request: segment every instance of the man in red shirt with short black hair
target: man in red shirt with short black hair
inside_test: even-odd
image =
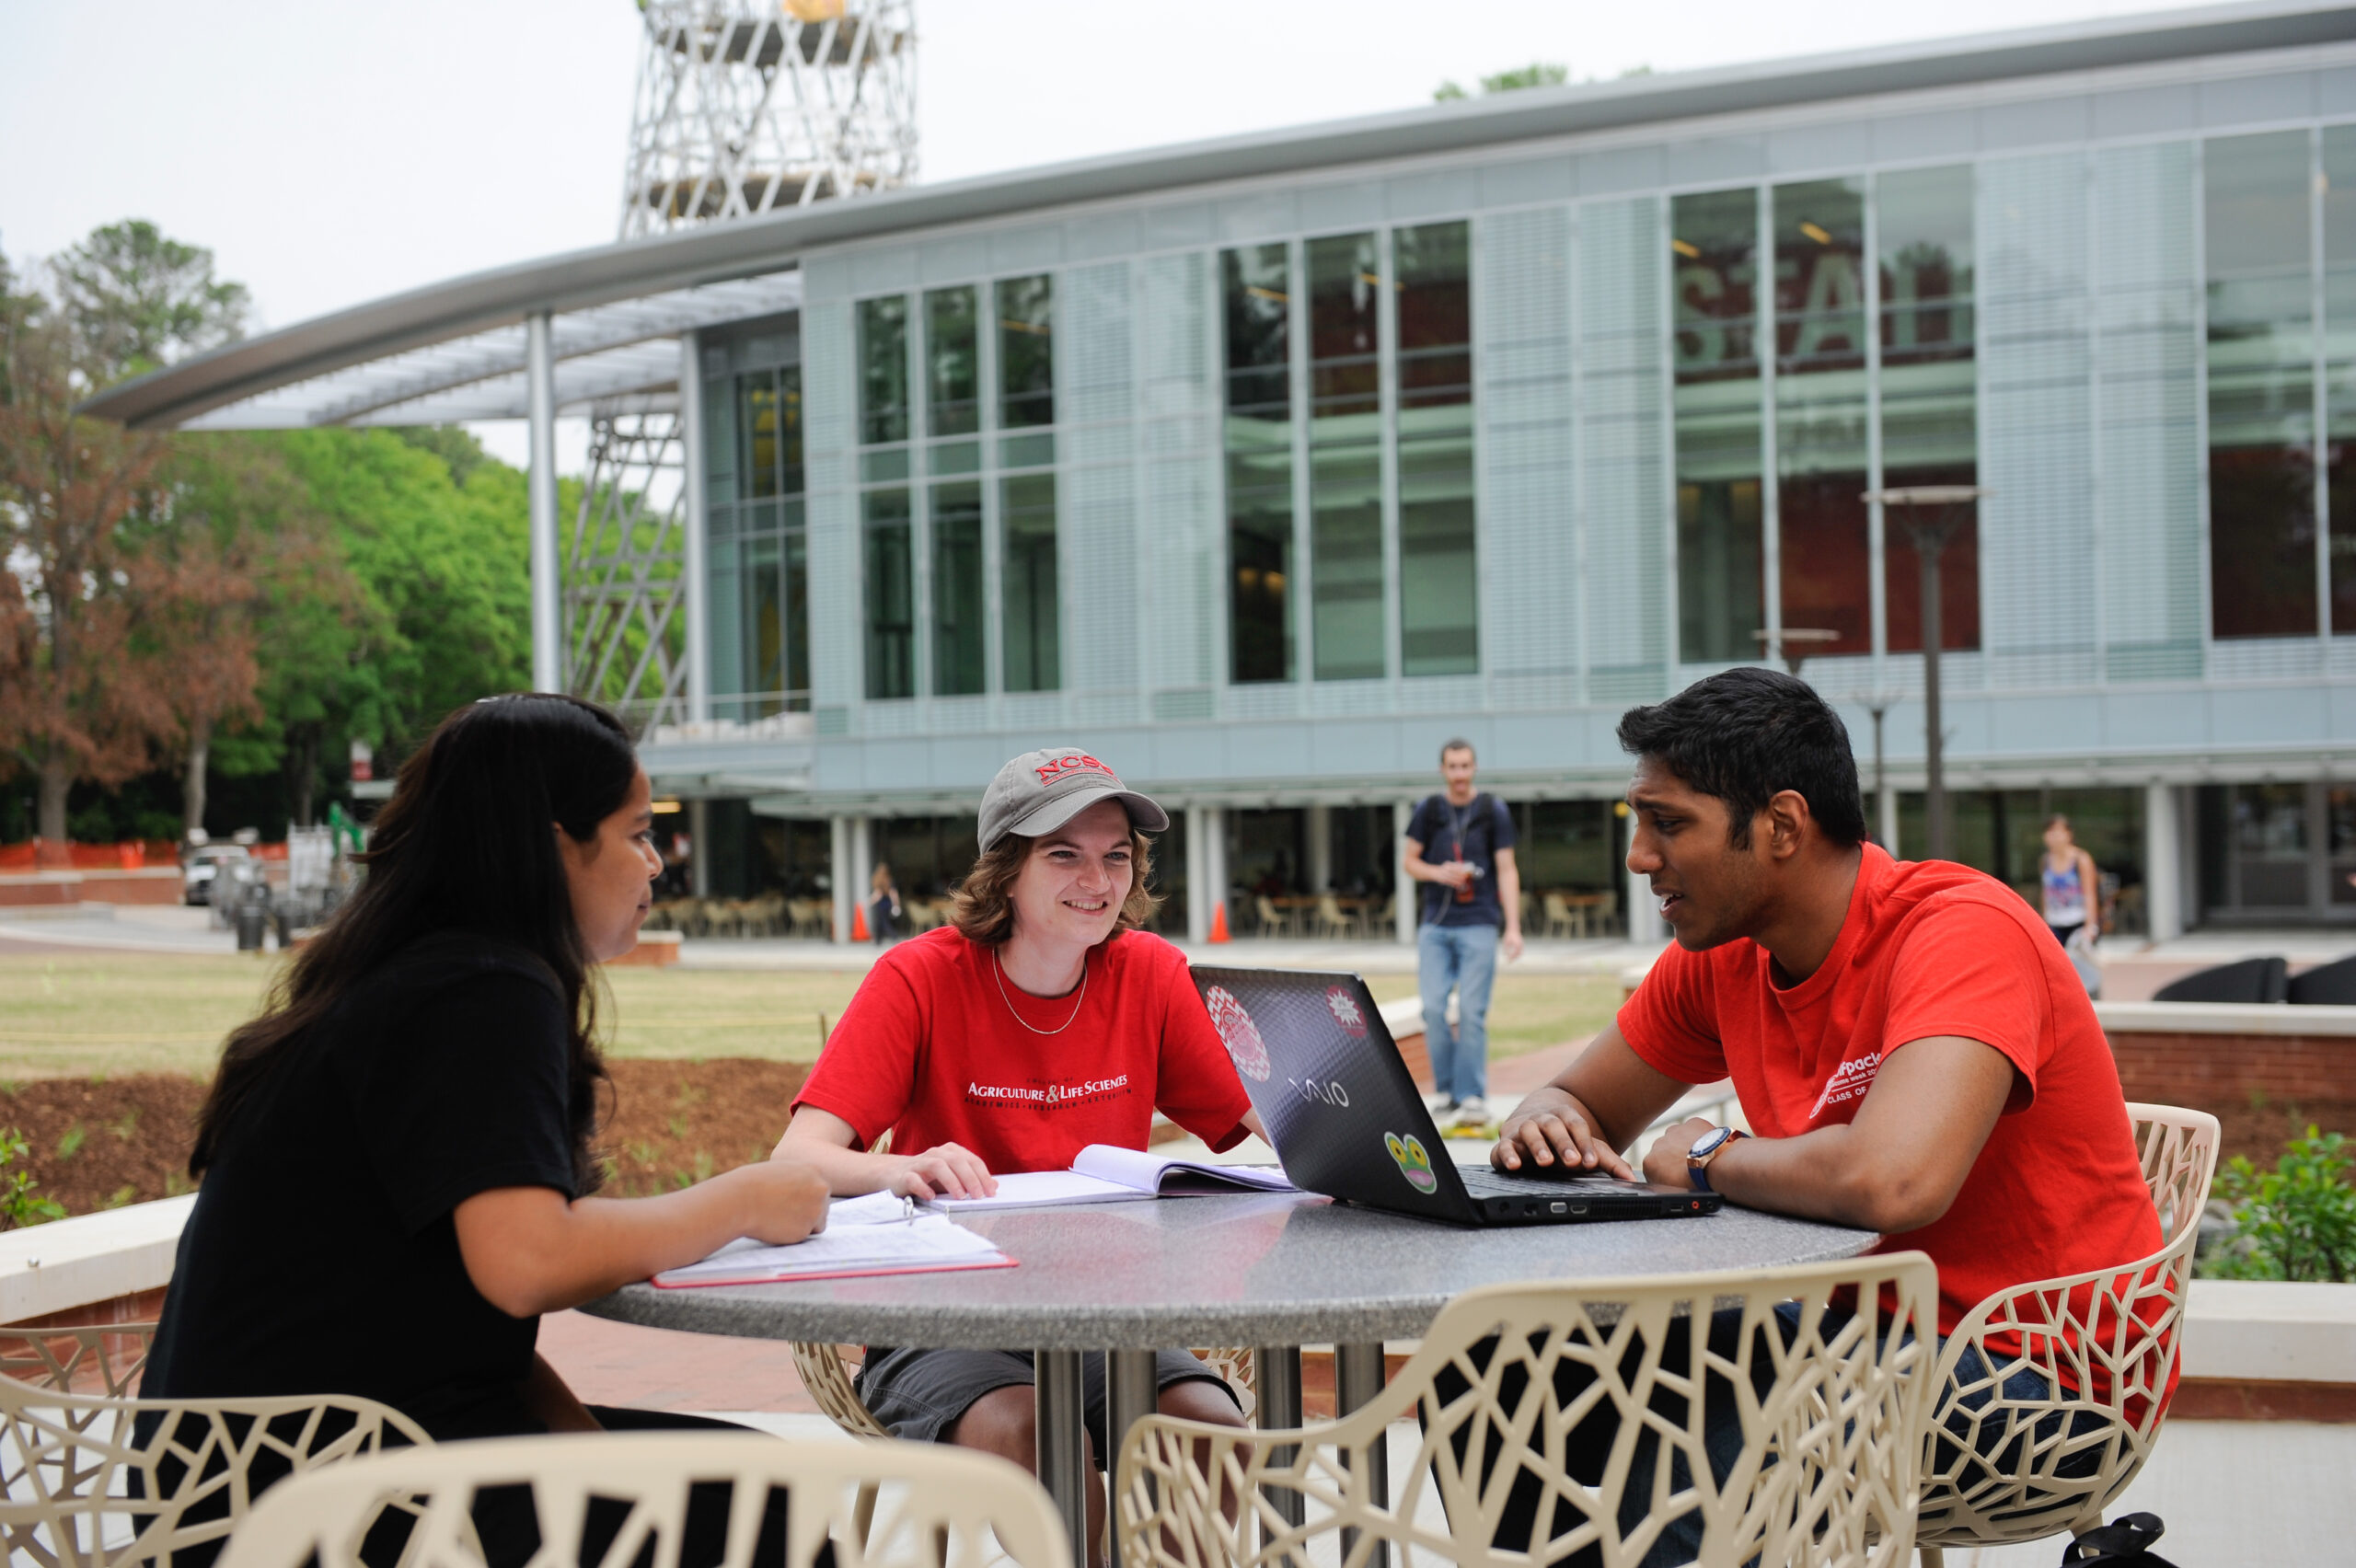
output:
[[[2082,985],[2034,911],[1994,878],[1950,862],[1899,862],[1864,839],[1862,803],[1845,727],[1814,690],[1795,677],[1754,666],[1711,676],[1665,703],[1626,713],[1618,733],[1638,760],[1627,798],[1635,822],[1627,866],[1648,878],[1675,939],[1619,1015],[1553,1083],[1529,1095],[1506,1124],[1493,1159],[1505,1170],[1565,1161],[1633,1175],[1618,1153],[1692,1085],[1731,1076],[1754,1136],[1730,1135],[1697,1118],[1667,1130],[1645,1159],[1646,1180],[1712,1189],[1744,1205],[1874,1229],[1939,1263],[1943,1333],[1990,1293],[2031,1280],[2127,1263],[2158,1250],[2161,1240],[2112,1056]]]
[[[1842,721],[1809,686],[1783,673],[1750,666],[1703,679],[1666,702],[1625,713],[1618,738],[1638,760],[1627,797],[1635,825],[1626,864],[1649,881],[1675,939],[1618,1015],[1553,1083],[1530,1094],[1505,1123],[1492,1161],[1504,1170],[1572,1165],[1634,1176],[1620,1153],[1692,1085],[1732,1077],[1750,1135],[1691,1119],[1667,1130],[1645,1158],[1644,1180],[1709,1189],[1746,1206],[1882,1231],[1882,1250],[1923,1250],[1938,1264],[1942,1337],[1988,1295],[2038,1279],[2127,1265],[2155,1252],[2162,1241],[2112,1056],[2082,984],[2036,912],[1994,878],[1950,862],[1899,862],[1865,838],[1854,755]],[[1987,1376],[1975,1351],[1956,1372],[1964,1388]],[[2043,1399],[2043,1378],[2027,1371],[2034,1389],[2005,1384],[2008,1396]]]

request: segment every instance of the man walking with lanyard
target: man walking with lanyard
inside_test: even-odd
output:
[[[1456,738],[1444,744],[1439,757],[1446,790],[1423,801],[1407,826],[1404,864],[1408,876],[1420,883],[1419,987],[1435,1088],[1432,1106],[1444,1124],[1485,1126],[1490,1119],[1485,1101],[1486,1017],[1498,949],[1509,962],[1521,955],[1520,892],[1512,819],[1502,802],[1474,789],[1476,760],[1471,743]],[[1452,1031],[1445,1015],[1451,988],[1458,997],[1458,1023]]]

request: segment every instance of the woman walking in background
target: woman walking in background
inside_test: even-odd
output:
[[[2047,820],[2042,836],[2047,850],[2040,863],[2042,875],[2041,900],[2043,918],[2067,951],[2083,931],[2083,945],[2089,946],[2100,934],[2099,878],[2095,861],[2086,850],[2075,845],[2068,817],[2056,813]]]

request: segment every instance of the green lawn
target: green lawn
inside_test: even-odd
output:
[[[68,953],[56,956],[0,953],[0,1080],[156,1071],[209,1076],[225,1033],[256,1011],[282,961],[276,957]],[[813,1061],[821,1043],[821,1020],[837,1020],[862,976],[857,972],[744,971],[621,968],[606,972],[610,1005],[601,1007],[600,1031],[612,1055],[659,1058],[748,1057]],[[1507,1056],[1591,1033],[1611,1016],[1620,997],[1615,981],[1605,977],[1507,973],[1498,977],[1490,1019],[1493,1056]],[[1412,981],[1392,975],[1374,982],[1380,1000],[1414,994]]]
[[[1491,1059],[1502,1059],[1593,1034],[1614,1017],[1622,997],[1619,984],[1614,976],[1552,974],[1521,974],[1506,968],[1496,978],[1488,1020]],[[1380,1004],[1416,995],[1415,983],[1406,976],[1375,976],[1369,984]]]

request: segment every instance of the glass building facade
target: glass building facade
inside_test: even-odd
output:
[[[1899,847],[1919,825],[1924,608],[1909,510],[1867,495],[1931,485],[1982,489],[1941,553],[1942,663],[1958,836],[2014,870],[2038,811],[2065,798],[2114,841],[2131,881],[2176,835],[2186,918],[2356,917],[2356,812],[2313,759],[2355,750],[2356,614],[2356,45],[2304,58],[2219,57],[2006,84],[1981,98],[1927,89],[1574,134],[1063,204],[845,244],[803,258],[804,307],[793,321],[708,332],[703,401],[714,719],[794,718],[810,740],[811,802],[930,799],[964,811],[1004,754],[1075,736],[1181,796],[1286,811],[1396,800],[1425,789],[1438,740],[1468,732],[1499,790],[1535,808],[1609,799],[1625,777],[1610,729],[1619,711],[1736,663],[1791,663],[1843,709],[1868,769],[1877,720]],[[1534,817],[1588,854],[1611,825],[1576,813]]]

